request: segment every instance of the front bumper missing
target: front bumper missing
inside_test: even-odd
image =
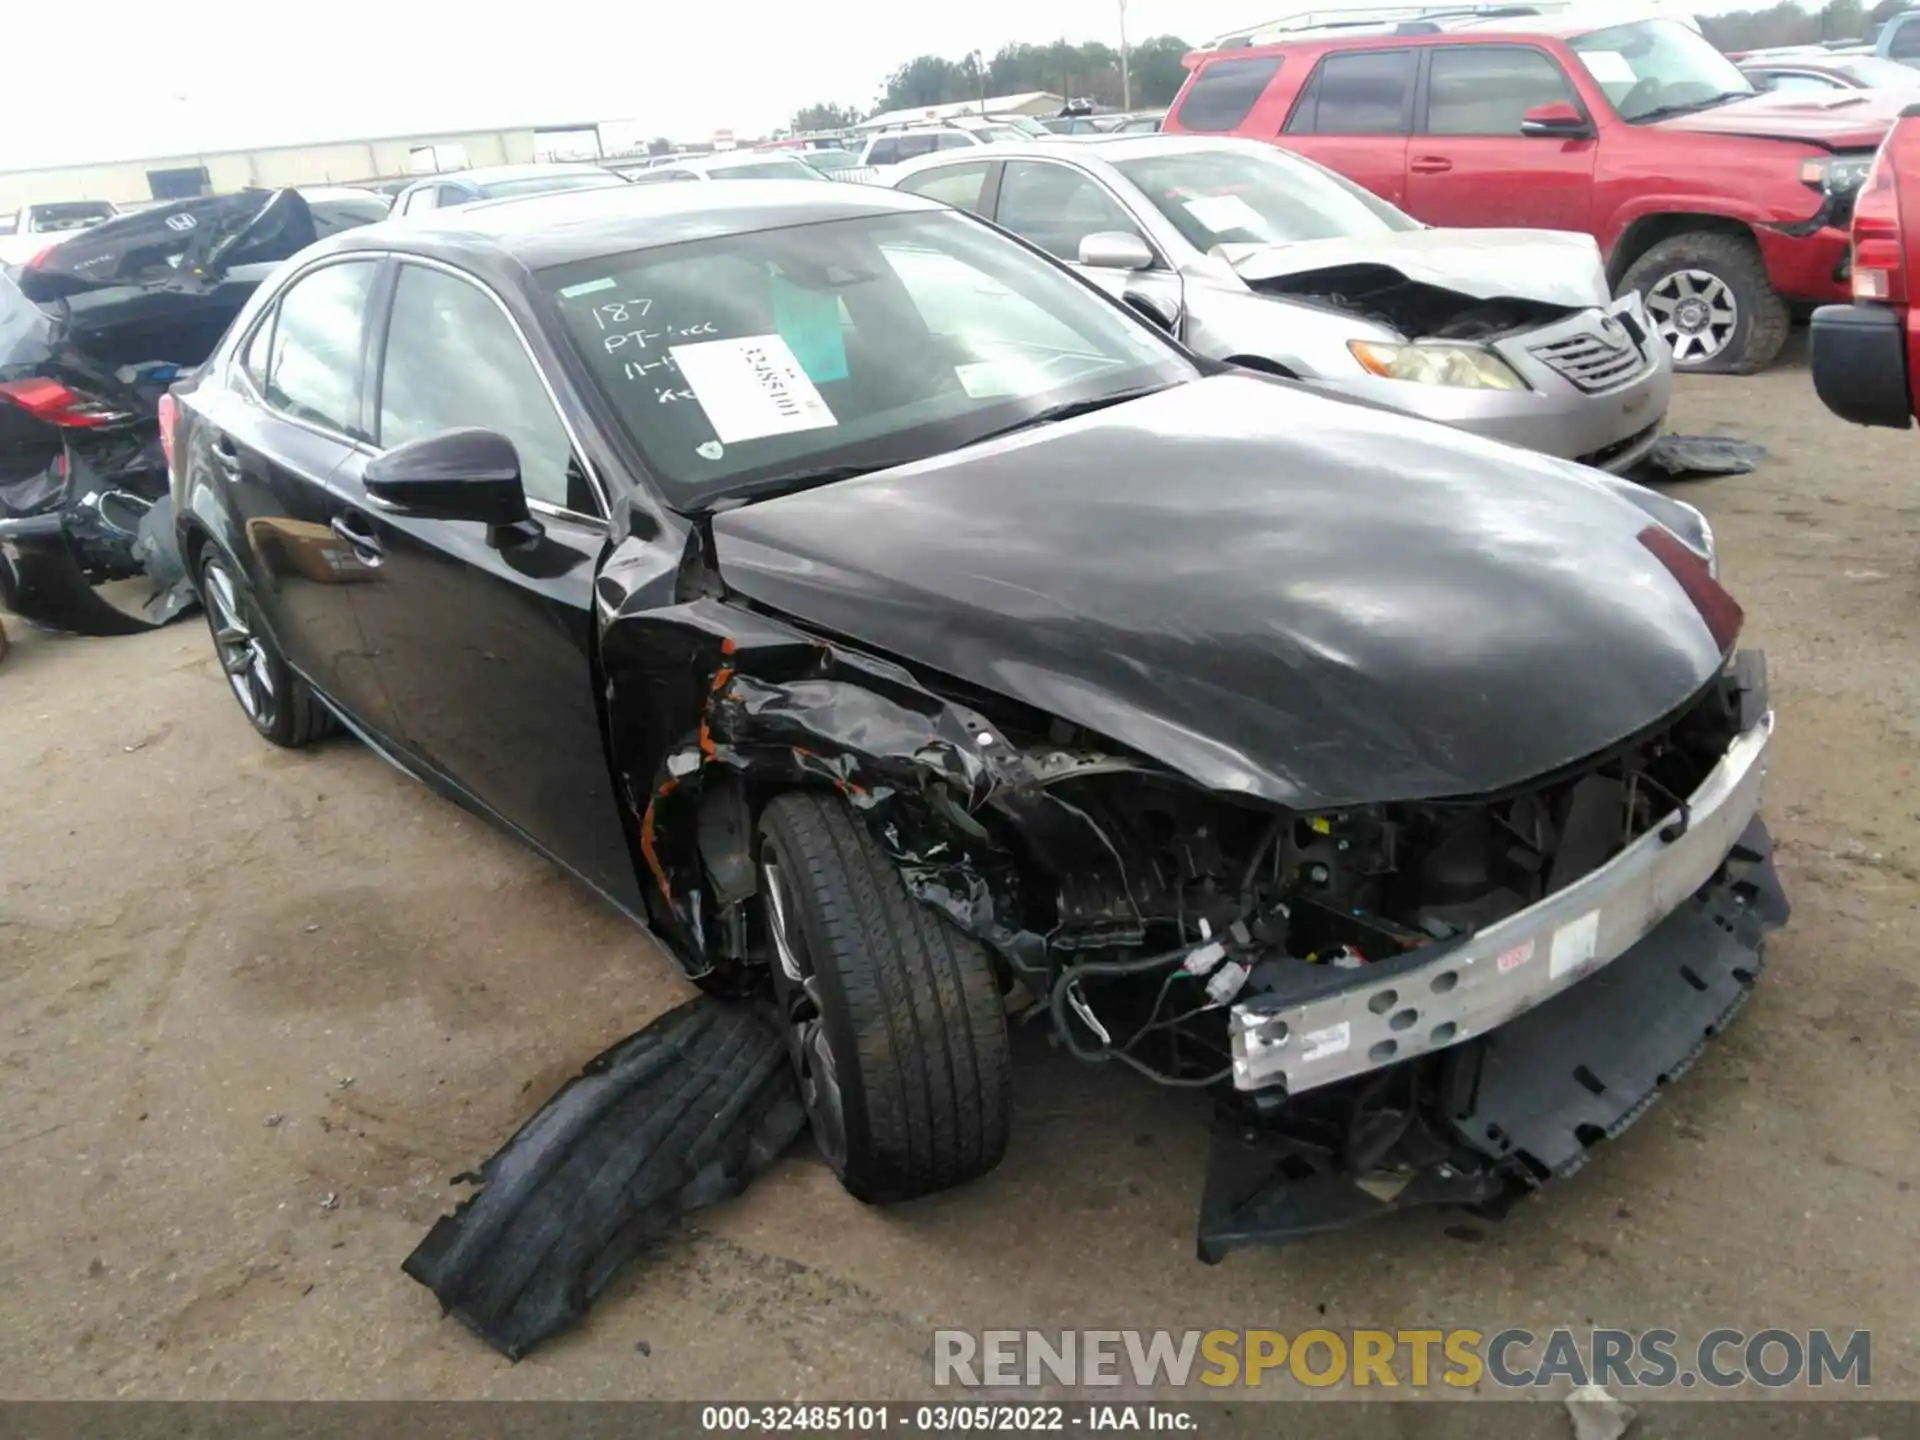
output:
[[[1688,801],[1601,868],[1528,908],[1459,942],[1426,948],[1328,979],[1339,987],[1301,1001],[1264,997],[1233,1006],[1229,1021],[1234,1085],[1241,1090],[1299,1094],[1470,1040],[1506,1025],[1615,963],[1713,878],[1758,811],[1773,727],[1769,711],[1743,731]]]
[[[1198,1232],[1199,1258],[1213,1264],[1239,1245],[1287,1241],[1421,1205],[1462,1205],[1492,1219],[1545,1181],[1578,1171],[1599,1141],[1614,1137],[1641,1116],[1745,1004],[1764,963],[1764,937],[1789,917],[1765,825],[1749,819],[1711,881],[1618,957],[1492,1033],[1405,1069],[1420,1112],[1385,1116],[1397,1126],[1389,1162],[1356,1171],[1350,1145],[1379,1115],[1343,1126],[1347,1148],[1287,1122],[1287,1109],[1271,1124],[1249,1124],[1245,1113],[1223,1109],[1217,1121]]]

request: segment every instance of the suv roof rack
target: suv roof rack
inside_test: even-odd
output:
[[[1411,3],[1407,0],[1351,0],[1347,5],[1307,8],[1216,37],[1199,48],[1206,50],[1241,48],[1328,33],[1422,34],[1439,32],[1445,22],[1472,21],[1537,16],[1571,10],[1579,0],[1493,0],[1489,3],[1465,3],[1461,0],[1450,0],[1446,3]]]

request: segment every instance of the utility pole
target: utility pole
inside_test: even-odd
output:
[[[982,52],[976,48],[970,55],[975,73],[980,113],[983,117],[987,114],[986,101],[986,75]]]
[[[1122,89],[1122,111],[1131,111],[1130,72],[1130,60],[1126,29],[1126,12],[1127,0],[1118,0],[1120,32],[1120,54]]]

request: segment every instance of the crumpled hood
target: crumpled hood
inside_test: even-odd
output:
[[[1802,141],[1834,149],[1877,147],[1911,98],[1903,92],[1849,90],[1845,91],[1766,94],[1655,122],[1656,129]]]
[[[1213,252],[1249,283],[1364,265],[1388,266],[1408,280],[1483,300],[1520,299],[1578,309],[1608,305],[1611,299],[1599,250],[1591,236],[1549,230],[1437,228],[1368,237],[1351,237],[1266,245],[1221,245]]]
[[[1057,715],[1152,757],[1207,787],[1303,808],[1484,793],[1528,781],[1638,732],[1676,709],[1714,676],[1738,623],[1738,608],[1632,497],[1639,489],[1579,467],[1413,419],[1254,377],[1216,376],[1088,416],[896,469],[723,513],[712,521],[720,573],[730,589],[811,625]]]

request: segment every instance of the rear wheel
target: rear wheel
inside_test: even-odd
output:
[[[964,1183],[992,1169],[1004,1155],[1012,1108],[1009,1046],[999,985],[985,947],[912,897],[892,863],[843,800],[809,791],[778,796],[763,813],[756,848],[762,914],[779,1010],[817,1144],[850,1193],[871,1203],[902,1201]]]
[[[331,733],[337,727],[333,716],[285,662],[267,632],[252,599],[225,560],[209,549],[201,567],[201,596],[218,657],[238,704],[256,730],[272,743],[287,748],[301,748]]]
[[[1695,230],[1655,244],[1629,268],[1620,286],[1621,292],[1640,291],[1654,327],[1671,349],[1677,369],[1703,373],[1753,374],[1773,363],[1789,337],[1791,318],[1788,304],[1773,288],[1757,244],[1745,235]]]

